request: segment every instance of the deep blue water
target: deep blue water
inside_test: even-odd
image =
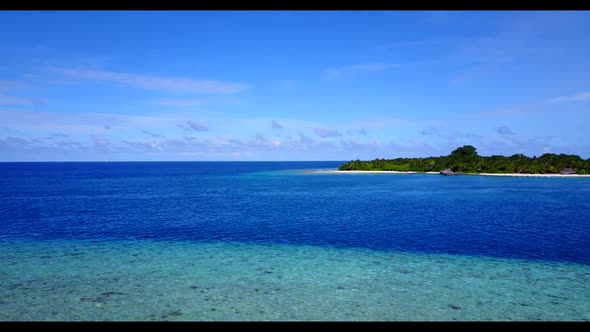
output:
[[[433,253],[440,253],[571,262],[590,264],[590,178],[511,178],[468,176],[443,177],[435,175],[420,175],[307,173],[302,170],[336,168],[341,162],[117,162],[113,163],[0,163],[0,240],[123,240],[142,239],[184,241],[226,241],[252,243],[279,243]]]

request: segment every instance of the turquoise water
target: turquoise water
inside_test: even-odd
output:
[[[38,243],[1,243],[0,248],[2,262],[0,296],[0,320],[114,321],[123,320],[158,321],[164,320],[217,321],[447,321],[504,321],[589,320],[590,268],[586,265],[567,263],[544,263],[505,259],[479,258],[465,256],[383,252],[378,251],[286,245],[264,245],[233,243],[190,243],[142,241],[92,242],[49,242]]]
[[[0,320],[5,321],[476,321],[589,321],[590,313],[590,179],[542,178],[443,177],[434,175],[348,174],[309,171],[336,167],[339,163],[331,162],[283,163],[2,163],[0,171]]]

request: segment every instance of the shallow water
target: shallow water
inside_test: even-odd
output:
[[[478,258],[463,256],[383,252],[368,250],[317,247],[311,246],[139,241],[91,242],[13,242],[0,244],[3,265],[0,292],[0,317],[4,320],[197,320],[215,321],[366,320],[378,321],[467,320],[589,320],[590,269],[585,265],[566,263],[544,263],[505,259]]]
[[[307,170],[336,167],[338,163],[108,163],[0,164],[0,320],[21,321],[39,320],[92,321],[116,320],[281,321],[399,321],[567,321],[590,320],[590,183],[589,179],[446,177],[431,175],[345,175],[329,173],[311,173]]]

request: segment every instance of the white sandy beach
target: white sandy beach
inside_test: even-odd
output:
[[[334,170],[327,170],[325,171],[319,171],[322,172],[330,173],[351,174],[439,174],[439,172],[426,172],[404,171],[372,171],[352,170],[348,171]]]
[[[528,174],[508,173],[504,174],[490,173],[479,173],[473,175],[492,176],[506,176],[527,177],[563,177],[567,178],[572,177],[590,177],[590,175],[576,174],[569,175],[559,174]]]
[[[578,177],[590,177],[590,175],[574,174],[575,175],[552,174],[533,174],[511,173],[497,174],[499,173],[459,173],[458,175],[472,175],[491,176],[514,177],[563,177],[567,178]],[[382,174],[437,174],[438,176],[439,172],[424,172],[402,171],[364,171],[358,170],[346,171],[335,170],[331,171],[325,171],[328,172],[344,174],[359,174],[363,173],[368,174],[373,174],[377,173]]]
[[[357,170],[345,171],[336,170],[332,171],[328,171],[326,172],[337,173],[349,173],[353,174],[368,173],[393,174],[418,174],[418,172],[406,171],[367,171]],[[438,174],[438,172],[435,173]]]

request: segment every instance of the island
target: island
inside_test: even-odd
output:
[[[444,175],[467,174],[509,176],[590,176],[590,159],[583,159],[577,155],[546,153],[538,157],[528,157],[522,154],[515,154],[509,157],[499,155],[485,156],[478,155],[475,147],[471,145],[465,145],[452,151],[450,155],[437,157],[415,158],[377,159],[369,161],[352,160],[343,164],[338,168],[338,172],[362,172],[421,173],[439,174]]]

